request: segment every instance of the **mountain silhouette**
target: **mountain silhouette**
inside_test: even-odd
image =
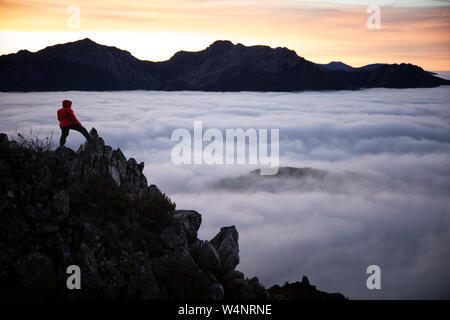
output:
[[[317,66],[327,71],[340,71],[338,70],[347,71],[354,71],[356,68],[351,67],[351,66],[339,61],[333,61],[327,64],[318,64]]]
[[[12,91],[119,90],[169,90],[228,91],[282,91],[355,89],[376,87],[399,88],[433,87],[441,85],[449,85],[450,81],[439,78],[417,66],[409,64],[374,64],[359,68],[354,68],[341,62],[334,62],[324,65],[316,64],[297,55],[295,51],[280,47],[276,48],[261,45],[247,46],[222,40],[216,41],[205,49],[197,52],[179,51],[166,61],[156,62],[139,60],[126,51],[110,46],[101,45],[87,38],[82,40],[47,47],[35,53],[23,49],[16,53],[0,56],[0,91]]]

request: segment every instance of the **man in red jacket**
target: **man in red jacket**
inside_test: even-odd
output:
[[[77,131],[83,134],[88,141],[91,141],[92,139],[88,132],[81,124],[75,116],[73,110],[71,109],[72,101],[68,100],[63,100],[62,104],[63,108],[59,109],[57,112],[57,116],[59,121],[60,127],[62,131],[60,141],[60,146],[64,146],[66,139],[69,134],[69,130],[72,129]]]

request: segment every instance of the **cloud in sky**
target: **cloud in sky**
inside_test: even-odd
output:
[[[222,226],[235,224],[240,234],[241,264],[237,267],[249,276],[257,275],[267,285],[298,280],[303,273],[322,290],[339,291],[352,298],[450,298],[450,278],[447,272],[450,266],[450,131],[448,105],[450,94],[448,86],[430,89],[376,89],[353,91],[285,93],[249,93],[155,92],[140,91],[126,92],[0,93],[0,131],[32,128],[36,132],[41,128],[43,136],[53,129],[59,138],[55,112],[63,99],[71,99],[77,116],[88,128],[95,126],[106,143],[122,149],[127,156],[146,163],[144,171],[150,182],[156,184],[177,203],[178,208],[198,210],[204,218],[199,238],[210,239]],[[193,120],[202,120],[204,128],[280,128],[280,162],[282,166],[311,167],[328,171],[329,175],[322,180],[308,179],[288,179],[271,183],[251,180],[237,190],[216,186],[221,179],[244,175],[258,166],[238,165],[213,166],[197,165],[174,166],[170,160],[170,152],[175,143],[170,141],[171,132],[178,127],[193,131]],[[382,271],[382,290],[376,292],[365,289],[366,267],[371,264],[379,264]],[[68,145],[76,149],[83,140],[80,134],[73,132],[68,137]]]
[[[355,66],[379,62],[395,63],[408,62],[420,65],[429,70],[450,70],[450,6],[448,1],[331,1],[315,2],[286,0],[282,1],[191,1],[187,0],[173,1],[85,1],[77,2],[81,10],[81,30],[67,30],[67,4],[59,1],[27,1],[19,3],[10,0],[2,2],[0,13],[0,53],[10,53],[22,49],[37,50],[49,45],[89,37],[100,43],[116,46],[129,51],[139,58],[151,60],[166,60],[179,50],[200,50],[216,39],[227,39],[249,45],[256,44],[265,44],[276,47],[281,46],[296,50],[298,54],[315,62],[326,63],[336,59]],[[367,30],[366,23],[369,15],[366,11],[367,5],[381,4],[381,30]]]

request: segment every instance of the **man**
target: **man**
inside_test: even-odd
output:
[[[72,101],[68,100],[63,100],[62,104],[64,108],[62,108],[57,111],[57,115],[59,122],[61,130],[60,146],[64,146],[66,139],[69,134],[69,130],[72,129],[77,131],[83,134],[88,141],[91,141],[92,139],[88,132],[81,124],[75,116],[73,110],[71,109]]]

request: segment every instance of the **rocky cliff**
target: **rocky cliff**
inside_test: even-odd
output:
[[[197,239],[197,233],[203,217],[194,210],[175,210],[175,204],[153,184],[149,186],[143,173],[144,163],[137,163],[134,158],[126,159],[121,150],[108,147],[94,129],[90,131],[94,141],[87,142],[76,151],[63,147],[54,150],[37,150],[32,146],[9,140],[5,134],[0,134],[0,298],[121,299],[206,299],[210,300],[229,299],[344,299],[341,294],[330,294],[319,291],[306,280],[292,284],[265,289],[256,277],[249,279],[235,269],[239,262],[238,232],[234,226],[223,227],[211,241]],[[81,271],[81,290],[67,290],[67,267],[71,265],[78,265]]]

